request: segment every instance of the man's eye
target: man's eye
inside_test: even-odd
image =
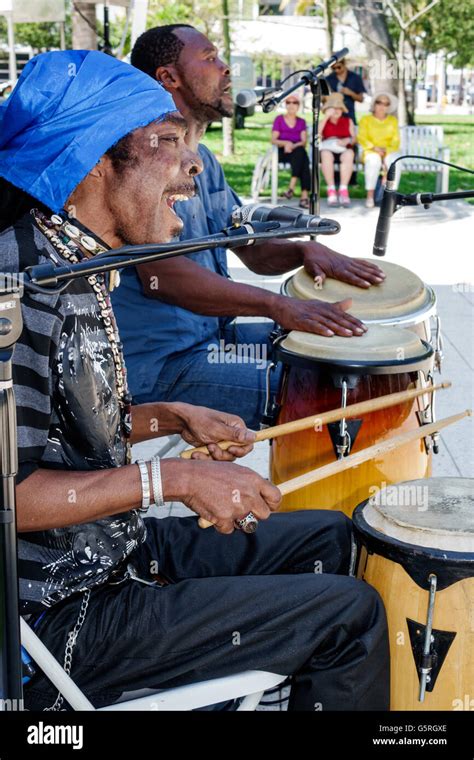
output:
[[[175,137],[162,137],[161,139],[164,141],[172,142],[174,143],[178,143],[179,141],[179,137]]]

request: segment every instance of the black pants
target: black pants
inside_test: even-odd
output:
[[[301,146],[295,148],[290,154],[284,153],[283,149],[279,147],[279,162],[289,163],[291,167],[291,175],[300,179],[302,190],[310,191],[310,172],[309,159],[305,148]]]
[[[201,530],[194,518],[147,519],[147,543],[136,553],[135,564],[142,577],[149,577],[151,563],[159,562],[159,571],[171,580],[170,585],[156,588],[131,580],[97,589],[91,594],[88,611],[73,654],[71,676],[96,706],[113,703],[122,692],[146,687],[167,688],[255,669],[294,676],[289,705],[290,710],[387,710],[389,705],[389,655],[385,611],[377,592],[366,583],[347,576],[351,542],[351,522],[340,513],[328,511],[303,511],[290,514],[274,514],[252,536],[237,531],[226,537],[211,529]],[[37,633],[62,664],[67,635],[76,622],[81,598],[73,598],[50,610],[39,625]],[[57,692],[41,674],[25,688],[25,704],[28,709],[41,709],[53,703]]]

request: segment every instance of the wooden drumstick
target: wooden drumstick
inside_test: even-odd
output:
[[[338,420],[376,411],[409,401],[424,394],[451,387],[451,382],[447,381],[440,384],[398,392],[328,411],[319,415],[313,415],[262,430],[256,432],[255,442],[271,439],[288,434],[302,431],[313,427],[333,422]],[[206,445],[183,451],[180,456],[185,459],[189,459],[193,453],[198,452],[209,453]],[[222,441],[217,444],[222,450],[226,450],[231,446],[240,446],[234,441]]]
[[[375,444],[345,458],[327,464],[277,485],[282,495],[286,495],[330,476],[335,475],[371,459],[375,459],[379,456],[387,453],[399,447],[430,435],[468,416],[472,416],[472,411],[469,409],[462,412],[432,423],[424,425],[414,431],[408,431],[383,442]],[[198,522],[200,528],[207,528],[214,525],[201,517]]]

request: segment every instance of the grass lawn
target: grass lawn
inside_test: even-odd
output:
[[[216,156],[222,165],[228,182],[241,196],[249,196],[253,171],[257,158],[266,152],[269,146],[269,138],[271,125],[275,116],[271,114],[256,113],[253,117],[246,119],[246,127],[235,132],[235,155],[228,158],[222,157],[222,131],[220,125],[216,124],[209,129],[203,141]],[[453,116],[431,115],[417,118],[417,124],[435,124],[443,126],[445,141],[451,152],[451,162],[474,169],[474,116]],[[435,175],[431,173],[410,173],[403,173],[400,188],[401,192],[429,192],[435,190]],[[451,168],[449,190],[474,189],[474,176]],[[355,198],[364,198],[363,175],[359,172],[358,185],[351,188],[351,196]],[[289,174],[286,170],[279,173],[279,195],[288,187]],[[305,116],[308,123],[310,116],[308,112]],[[321,174],[321,180],[324,187],[324,181]]]

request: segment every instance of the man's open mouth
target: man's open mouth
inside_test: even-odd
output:
[[[187,193],[174,193],[170,194],[166,197],[166,201],[167,205],[172,212],[176,215],[174,208],[174,203],[181,201],[188,201],[195,193],[195,191]]]

